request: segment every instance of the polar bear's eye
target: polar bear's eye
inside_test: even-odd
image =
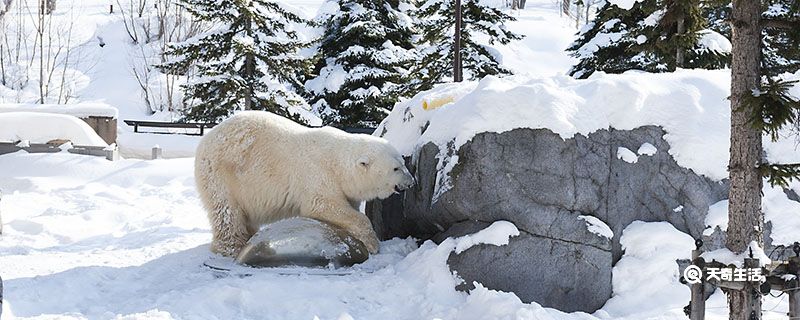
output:
[[[399,167],[395,167],[394,170],[395,171],[399,171],[400,168]]]

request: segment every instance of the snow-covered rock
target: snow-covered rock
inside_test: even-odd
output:
[[[729,145],[729,71],[713,71],[682,70],[669,74],[647,74],[633,71],[618,75],[598,74],[587,80],[576,80],[566,77],[488,77],[480,81],[442,85],[397,105],[375,133],[388,139],[406,156],[419,184],[401,196],[367,206],[376,229],[385,237],[412,235],[422,238],[436,238],[474,230],[469,225],[502,220],[512,221],[522,233],[505,247],[476,247],[453,257],[451,267],[470,284],[474,279],[491,289],[515,292],[523,301],[532,301],[565,310],[595,311],[611,294],[610,286],[594,285],[591,297],[569,296],[579,291],[586,294],[580,283],[543,281],[520,275],[545,273],[553,265],[565,266],[575,274],[591,269],[598,284],[610,278],[611,267],[623,254],[619,235],[634,221],[666,221],[694,239],[703,237],[709,208],[727,198],[727,164]],[[782,190],[766,187],[765,212],[782,221],[771,238],[782,244],[796,237],[786,230],[800,223],[800,218],[778,214],[798,206]],[[800,161],[800,153],[791,138],[775,142],[765,140],[766,157],[773,162],[791,163]],[[578,216],[593,216],[608,226],[613,236],[609,244],[587,230],[587,225]],[[423,102],[443,98],[451,102],[434,109],[423,109]],[[577,255],[554,254],[551,248],[560,247]],[[532,238],[547,251],[524,243]],[[473,265],[493,266],[480,270]],[[710,220],[720,220],[718,211]]]
[[[475,231],[467,221],[487,222],[505,220],[513,222],[522,233],[506,247],[477,247],[453,257],[450,265],[469,284],[476,280],[488,288],[514,292],[524,301],[535,301],[545,306],[571,311],[595,311],[611,296],[611,266],[622,254],[619,235],[633,221],[668,221],[681,231],[699,238],[702,234],[708,207],[727,196],[727,184],[709,179],[679,165],[668,152],[670,146],[664,139],[665,131],[655,126],[644,126],[631,130],[603,130],[566,139],[547,129],[516,129],[502,133],[479,133],[457,150],[458,163],[450,172],[452,187],[435,199],[436,184],[441,173],[438,166],[440,151],[436,144],[428,143],[416,151],[410,164],[419,184],[405,193],[402,201],[393,198],[368,208],[376,228],[385,237],[413,235],[422,238],[459,235]],[[639,156],[635,164],[617,157],[619,150],[636,150],[647,143],[657,150],[643,150],[650,156]],[[591,288],[585,288],[577,278],[590,276],[594,279]],[[564,269],[579,277],[561,277]],[[581,216],[597,218],[596,224]],[[610,235],[610,239],[598,236],[597,232]],[[608,232],[601,232],[603,224],[608,226]]]

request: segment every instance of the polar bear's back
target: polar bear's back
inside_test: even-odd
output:
[[[334,157],[347,153],[331,151],[345,146],[353,137],[334,128],[308,128],[282,117],[264,111],[252,111],[240,113],[222,122],[201,139],[196,155],[195,168],[198,190],[204,202],[216,196],[234,200],[249,217],[254,226],[287,217],[297,216],[302,209],[298,206],[308,200],[304,196],[315,193],[313,188],[334,185],[336,170],[331,170],[339,161]],[[210,200],[205,206],[213,206]]]

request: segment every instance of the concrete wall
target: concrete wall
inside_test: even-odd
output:
[[[101,117],[92,116],[84,118],[80,118],[92,127],[97,134],[108,144],[116,143],[117,133],[117,119],[109,117]]]

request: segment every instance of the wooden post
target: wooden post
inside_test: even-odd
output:
[[[746,282],[744,287],[741,291],[742,303],[741,310],[743,310],[742,315],[749,318],[743,318],[746,319],[755,319],[757,320],[762,318],[761,301],[758,284],[754,284],[753,282]],[[754,258],[745,258],[743,268],[760,268],[759,260]],[[751,317],[755,314],[755,318]]]
[[[798,288],[800,285],[800,279],[796,278],[786,284],[788,284],[790,288],[787,288],[787,293],[789,297],[789,311],[788,315],[790,320],[795,320],[800,319],[800,288]],[[800,276],[799,274],[795,276]]]
[[[786,282],[786,287],[784,288],[789,297],[789,311],[788,315],[790,320],[796,320],[800,319],[800,270],[798,270],[798,266],[800,266],[800,257],[796,256],[790,258],[789,262],[790,270],[794,272],[795,278]],[[800,254],[800,253],[796,242],[793,248],[797,254]]]
[[[701,282],[691,285],[690,320],[704,320],[705,312],[705,302],[704,286],[705,280],[701,274]],[[692,264],[698,266],[698,262],[702,253],[699,247],[692,251]]]
[[[160,146],[157,145],[152,148],[152,156],[151,158],[152,160],[161,159],[163,158],[163,151],[160,147]]]
[[[110,7],[110,14],[113,14],[114,13],[113,4],[111,4]]]
[[[453,72],[454,82],[459,82],[463,81],[461,54],[461,39],[462,17],[462,13],[461,0],[455,0],[455,18],[454,47],[453,49],[454,53],[453,68],[454,68]]]
[[[111,161],[115,161],[119,159],[119,152],[118,148],[114,147],[113,149],[111,148],[104,149],[105,157],[107,160]]]

